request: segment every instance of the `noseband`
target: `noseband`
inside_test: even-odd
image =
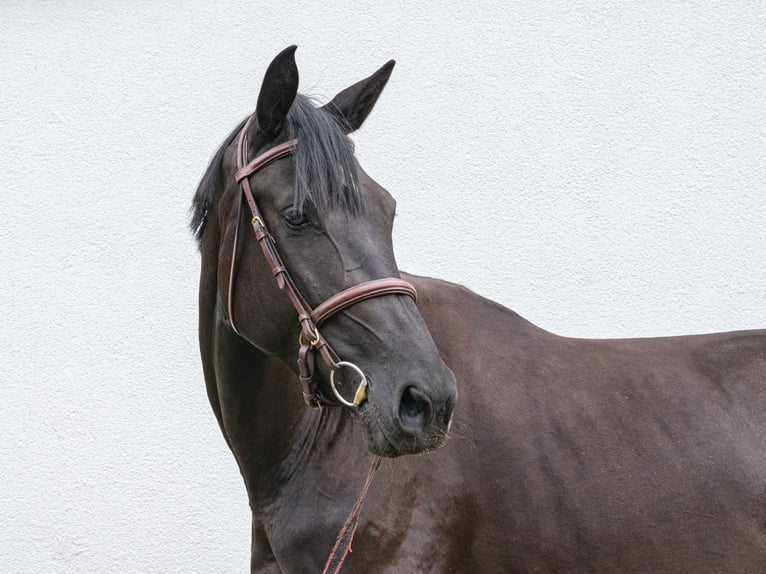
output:
[[[361,369],[352,363],[341,361],[318,329],[328,318],[349,307],[365,300],[386,295],[405,295],[416,300],[416,290],[410,283],[398,278],[377,279],[359,284],[339,292],[312,309],[301,294],[279,256],[275,242],[267,228],[262,214],[254,198],[249,181],[250,177],[274,161],[290,155],[298,144],[298,140],[294,139],[278,145],[259,155],[248,163],[247,158],[248,143],[247,132],[252,120],[252,115],[239,133],[237,145],[237,170],[235,178],[243,193],[252,214],[251,224],[266,261],[270,267],[280,289],[285,292],[297,312],[300,328],[298,358],[299,375],[305,402],[313,408],[343,405],[351,407],[359,406],[367,397],[367,381]],[[338,391],[335,384],[335,374],[342,369],[350,370],[361,378],[352,401],[345,399]],[[233,288],[241,205],[240,199],[233,245],[229,278],[227,311],[231,327],[238,335],[242,336],[235,326],[233,312]],[[317,352],[330,370],[330,383],[338,402],[332,401],[323,394],[314,378]]]

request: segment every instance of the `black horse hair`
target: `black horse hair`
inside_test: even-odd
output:
[[[311,205],[320,219],[329,207],[336,207],[356,214],[362,209],[352,145],[346,136],[342,120],[335,115],[318,108],[312,99],[298,93],[287,115],[287,128],[289,138],[298,140],[298,144],[292,155],[295,176],[294,197],[294,209],[301,213],[306,205]],[[213,156],[195,194],[190,212],[190,227],[199,243],[203,237],[207,215],[223,188],[219,183],[225,151],[241,130],[246,120],[243,120],[226,139]]]

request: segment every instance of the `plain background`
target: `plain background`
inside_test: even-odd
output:
[[[761,2],[404,2],[55,2],[6,0],[0,8],[0,267],[0,573],[244,572],[249,560],[249,512],[241,479],[207,404],[197,349],[196,304],[199,257],[186,223],[191,197],[212,153],[238,121],[253,110],[263,72],[275,53],[297,43],[302,91],[325,100],[394,57],[398,66],[376,109],[355,139],[361,163],[399,201],[394,246],[402,269],[459,282],[512,308],[545,329],[578,338],[669,335],[766,326],[766,9]]]

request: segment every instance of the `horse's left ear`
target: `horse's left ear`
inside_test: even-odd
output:
[[[358,82],[342,91],[331,101],[322,108],[341,119],[347,134],[359,129],[373,108],[388,80],[395,64],[395,60],[390,60],[372,75],[365,79]]]

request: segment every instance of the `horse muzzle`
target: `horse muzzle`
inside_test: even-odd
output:
[[[406,454],[418,454],[432,451],[444,445],[447,439],[457,398],[457,393],[454,374],[444,365],[444,374],[430,384],[416,383],[398,385],[391,394],[384,392],[372,377],[369,381],[368,398],[359,405],[358,412],[367,432],[368,447],[371,452],[380,456],[394,457]]]

